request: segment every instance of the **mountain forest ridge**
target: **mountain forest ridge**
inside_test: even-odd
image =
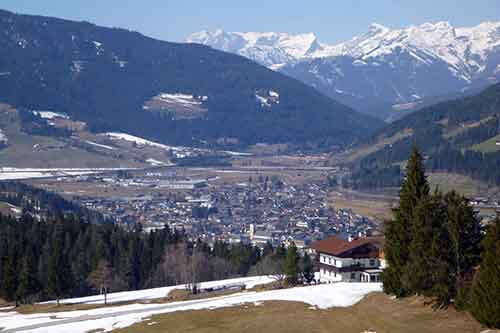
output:
[[[455,28],[448,22],[438,22],[398,29],[391,29],[379,24],[372,24],[367,32],[342,43],[331,45],[320,42],[314,34],[258,33],[233,33],[220,30],[211,33],[206,31],[192,34],[185,41],[209,45],[215,48],[245,56],[264,65],[296,78],[314,87],[320,91],[358,110],[376,114],[374,107],[385,103],[394,104],[407,103],[484,86],[497,82],[500,76],[500,22],[485,22],[471,28]]]
[[[86,122],[94,132],[117,130],[159,141],[187,145],[213,144],[217,142],[230,142],[241,146],[261,142],[267,143],[322,141],[329,144],[347,144],[378,127],[382,124],[330,99],[306,85],[279,73],[274,72],[247,59],[199,45],[173,43],[156,40],[128,30],[101,27],[85,22],[76,22],[54,18],[16,14],[0,10],[0,30],[5,32],[0,38],[0,101],[21,108],[52,111],[69,115],[72,119]]]
[[[476,95],[443,102],[427,107],[392,123],[382,129],[362,144],[358,145],[345,160],[355,161],[355,171],[352,179],[354,187],[359,187],[398,186],[402,172],[401,164],[414,146],[420,147],[426,158],[426,167],[433,172],[455,173],[465,175],[492,185],[500,186],[500,175],[498,171],[500,167],[500,84],[496,84]]]

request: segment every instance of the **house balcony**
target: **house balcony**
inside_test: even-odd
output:
[[[338,273],[358,272],[361,271],[365,270],[367,267],[364,265],[360,264],[356,264],[344,267],[337,267],[332,265],[321,263],[319,264],[320,268],[322,268],[326,270],[332,270]]]

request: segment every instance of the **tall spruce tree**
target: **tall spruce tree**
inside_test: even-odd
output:
[[[446,194],[444,198],[447,209],[447,226],[452,244],[453,257],[452,260],[457,279],[462,279],[472,271],[473,267],[477,265],[480,261],[482,230],[481,224],[474,209],[466,198],[453,191]]]
[[[296,285],[299,271],[298,263],[299,265],[299,258],[300,260],[297,250],[297,248],[293,242],[289,248],[288,248],[285,261],[285,267],[286,283],[289,285]]]
[[[48,278],[48,292],[56,298],[58,306],[60,302],[60,298],[66,295],[71,288],[72,284],[71,280],[72,274],[67,256],[64,252],[64,246],[62,238],[64,234],[58,227],[58,225],[54,235],[53,246],[50,258],[49,257]]]
[[[314,265],[312,260],[310,256],[306,251],[301,259],[301,268],[303,280],[307,283],[311,283],[314,279],[315,275],[314,274]]]
[[[25,304],[29,303],[32,299],[31,297],[40,291],[41,287],[37,277],[37,267],[34,262],[34,253],[32,252],[25,255],[23,263],[21,273],[19,279],[19,284],[16,293],[16,297],[20,302]]]
[[[385,224],[385,240],[384,251],[388,266],[384,271],[382,275],[384,290],[388,293],[394,294],[399,297],[405,296],[409,292],[402,282],[401,278],[404,272],[409,257],[410,249],[409,247],[412,240],[413,227],[412,223],[415,209],[421,200],[428,197],[430,188],[427,180],[423,163],[423,159],[417,148],[413,148],[406,170],[406,176],[402,184],[400,192],[400,199],[399,206],[393,209],[393,219]]]
[[[407,292],[428,295],[433,285],[432,275],[429,273],[433,264],[433,254],[434,250],[436,233],[439,228],[439,224],[444,222],[445,216],[445,210],[440,201],[441,195],[439,193],[421,200],[417,205],[413,213],[411,239],[408,250],[408,259],[403,269],[403,273],[401,279],[403,287]]]
[[[481,262],[479,270],[472,289],[471,306],[471,311],[475,318],[482,323],[490,327],[500,328],[500,217],[498,217],[488,229],[485,238],[483,242],[484,250],[481,256]]]
[[[17,304],[16,292],[18,281],[18,274],[19,270],[18,259],[18,248],[15,243],[11,243],[9,247],[7,256],[3,258],[3,270],[2,279],[1,283],[2,295],[7,301],[11,301],[16,300],[16,306]]]

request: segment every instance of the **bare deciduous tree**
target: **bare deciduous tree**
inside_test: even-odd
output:
[[[285,272],[285,259],[275,255],[269,256],[267,256],[256,265],[256,271],[258,275],[265,275],[269,276],[279,283],[280,286],[283,286],[286,277]]]
[[[100,260],[98,264],[96,269],[92,272],[90,274],[87,280],[90,285],[95,289],[100,291],[101,294],[104,294],[104,304],[107,304],[107,294],[110,287],[113,282],[114,278],[114,273],[112,268],[108,261],[104,260]]]

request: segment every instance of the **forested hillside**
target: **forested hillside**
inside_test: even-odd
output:
[[[14,14],[6,11],[0,11],[0,30],[4,32],[0,37],[0,100],[16,107],[34,110],[47,110],[68,114],[72,119],[86,121],[94,131],[119,130],[165,142],[181,144],[198,144],[202,141],[214,142],[222,138],[232,138],[242,145],[260,142],[289,142],[302,143],[313,141],[322,144],[343,144],[350,143],[381,125],[381,121],[356,113],[351,109],[328,98],[302,83],[270,70],[244,58],[199,45],[170,43],[152,39],[128,30],[105,28],[84,22],[75,22],[52,18]]]
[[[426,166],[429,171],[441,171],[461,174],[496,185],[500,185],[500,115],[500,85],[497,84],[474,96],[436,104],[388,125],[363,144],[356,147],[353,152],[355,168],[354,186],[362,187],[397,186],[400,180],[394,175],[400,174],[400,165],[409,154],[413,146],[417,146],[424,153]],[[378,174],[377,180],[372,176]]]
[[[0,182],[0,202],[4,202],[19,208],[25,214],[42,218],[50,218],[71,215],[79,216],[80,219],[87,222],[97,224],[112,223],[113,219],[105,217],[99,213],[78,205],[71,201],[64,198],[57,194],[43,190],[18,182]]]

